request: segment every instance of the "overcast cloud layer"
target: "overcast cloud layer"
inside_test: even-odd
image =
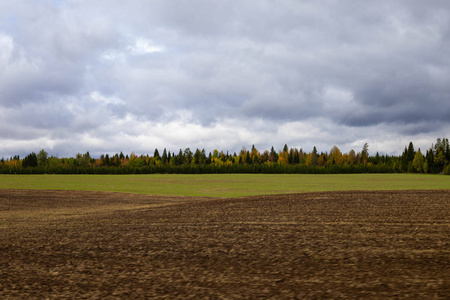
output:
[[[103,153],[153,153],[153,149],[166,147],[174,152],[187,147],[238,151],[253,144],[260,150],[289,146],[311,151],[313,146],[324,152],[336,145],[344,152],[354,149],[359,152],[366,141],[371,153],[380,152],[398,155],[411,140],[417,147],[427,148],[439,137],[450,137],[450,1],[388,0],[368,1],[263,1],[158,0],[152,1],[64,0],[0,0],[0,156],[23,155],[45,149],[50,155],[71,156],[88,151],[95,155]]]

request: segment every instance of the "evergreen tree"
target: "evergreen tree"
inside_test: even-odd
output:
[[[191,163],[197,165],[201,164],[200,163],[201,151],[197,148],[193,156],[192,161]]]
[[[269,160],[272,162],[277,162],[278,160],[278,155],[274,149],[274,148],[272,145],[269,156]]]
[[[161,158],[161,162],[164,164],[166,163],[168,158],[166,148],[164,148],[163,153]]]
[[[246,165],[247,164],[251,164],[252,162],[251,156],[249,151],[246,151],[245,158]]]
[[[361,157],[363,164],[367,164],[369,156],[369,152],[368,151],[369,147],[367,143],[365,143],[362,150],[361,155]]]
[[[177,157],[177,165],[181,165],[185,162],[185,158],[183,153],[181,149],[180,148],[179,153]]]
[[[407,163],[412,162],[414,159],[416,153],[415,152],[414,147],[412,142],[410,142],[408,147],[407,154]]]
[[[450,163],[450,146],[448,138],[444,138],[443,141],[444,141],[445,157],[448,163],[449,161]]]
[[[207,162],[207,158],[206,153],[204,147],[201,152],[200,161],[201,164],[205,164]]]
[[[295,149],[293,155],[293,164],[299,164],[300,162],[300,157],[298,149]]]
[[[154,158],[159,160],[160,158],[159,152],[157,148],[155,148],[153,158],[154,156]]]
[[[110,159],[108,154],[106,154],[103,161],[103,165],[108,166],[110,165]]]
[[[38,162],[37,155],[33,152],[31,153],[23,159],[22,165],[24,168],[27,167],[36,167],[38,166]]]
[[[432,173],[436,173],[435,168],[434,159],[434,155],[433,150],[431,147],[430,150],[427,151],[426,158],[427,163],[429,172]]]

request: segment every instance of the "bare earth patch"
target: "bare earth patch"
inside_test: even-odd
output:
[[[417,298],[445,299],[450,293],[450,190],[432,191],[406,191],[334,192],[250,197],[231,199],[156,196],[129,194],[93,192],[54,191],[0,190],[0,298],[54,299],[67,298],[276,298]]]

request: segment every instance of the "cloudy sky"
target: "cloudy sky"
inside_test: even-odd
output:
[[[335,144],[344,152],[354,149],[360,152],[364,143],[369,143],[369,153],[379,152],[398,155],[411,140],[417,148],[428,149],[437,137],[450,137],[450,1],[396,0],[361,1],[353,0],[284,1],[138,0],[121,1],[99,0],[0,0],[0,157],[21,156],[44,149],[51,155],[71,156],[88,151],[93,155],[118,152],[144,154],[166,147],[174,152],[187,147],[236,151],[254,144],[260,150],[289,146],[311,151],[313,146],[325,153]]]

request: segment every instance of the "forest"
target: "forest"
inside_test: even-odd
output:
[[[227,152],[215,150],[207,154],[204,149],[198,149],[194,151],[189,148],[181,149],[177,153],[168,151],[164,148],[162,152],[155,148],[153,155],[143,155],[117,153],[113,155],[105,154],[97,158],[92,158],[88,151],[84,154],[79,153],[74,157],[62,158],[51,156],[43,149],[37,153],[33,152],[23,158],[16,156],[0,160],[0,173],[5,174],[143,174],[162,173],[185,174],[226,173],[271,173],[326,174],[349,173],[421,173],[450,175],[450,146],[447,138],[438,139],[424,154],[419,148],[416,152],[412,141],[405,148],[402,154],[397,156],[379,155],[377,151],[375,155],[369,155],[369,144],[365,144],[359,153],[351,149],[348,153],[342,153],[337,146],[333,146],[329,151],[319,153],[315,146],[309,154],[302,149],[290,148],[286,145],[281,150],[277,151],[273,147],[269,150],[260,151],[253,146],[249,151],[244,147],[240,152],[231,154]]]

